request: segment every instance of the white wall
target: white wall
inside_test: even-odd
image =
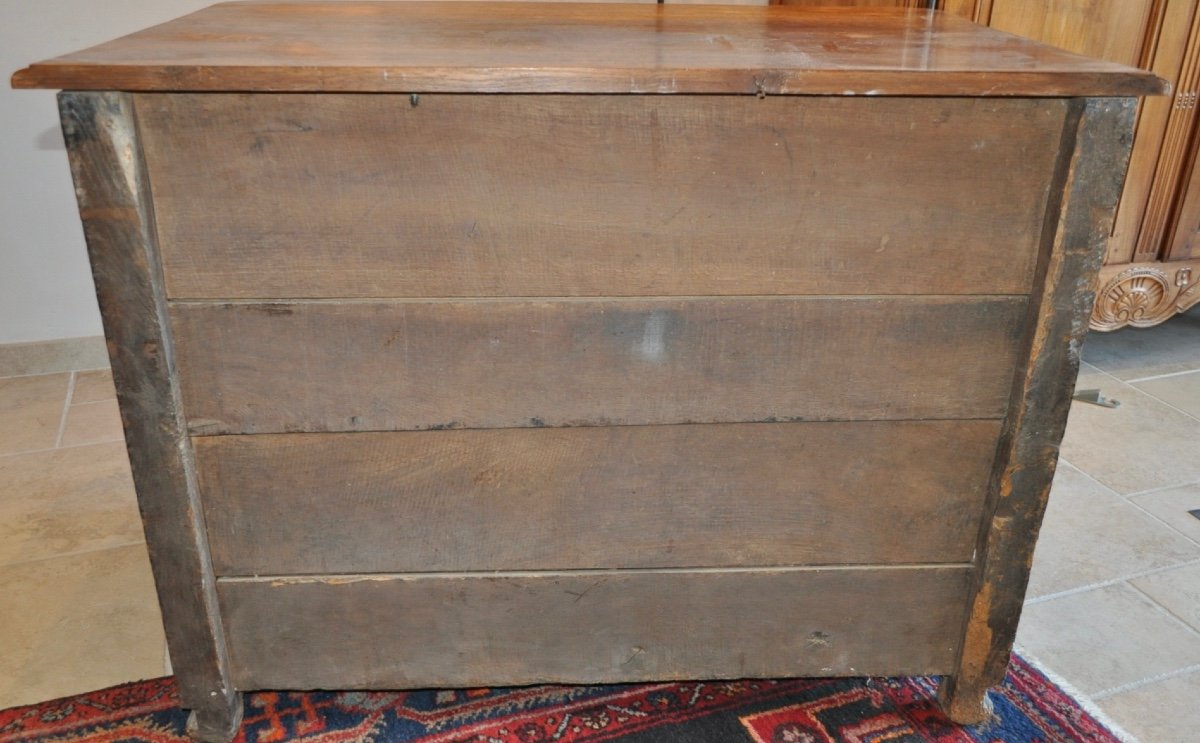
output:
[[[97,335],[102,332],[65,154],[59,130],[54,91],[12,91],[6,83],[10,74],[32,62],[78,50],[202,8],[216,0],[53,0],[0,0],[0,105],[0,344]]]

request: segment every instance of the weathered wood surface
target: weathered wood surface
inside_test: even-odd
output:
[[[1027,359],[1014,379],[1011,408],[1006,419],[979,541],[978,566],[961,656],[956,669],[942,691],[948,714],[959,722],[976,722],[987,716],[982,703],[988,687],[1001,683],[1006,671],[1027,586],[1034,548],[1057,462],[1079,364],[1079,353],[1094,302],[1098,271],[1103,260],[1131,148],[1136,99],[1099,99],[1077,102],[1077,122],[1063,142],[1063,188],[1057,219],[1047,225],[1047,246],[1039,272],[1043,287],[1030,307]]]
[[[257,575],[444,571],[971,562],[985,487],[994,456],[1000,421],[955,421],[698,425],[205,437],[195,439],[198,473],[217,575]]]
[[[304,302],[263,304],[174,303],[170,308],[184,402],[193,434],[258,433],[822,420],[1000,418],[1006,408],[1027,299],[1018,297],[820,298],[794,298],[514,301]]]
[[[238,579],[218,580],[236,682],[242,688],[312,687],[337,689],[488,686],[493,684],[596,683],[703,678],[924,674],[945,672],[953,664],[970,569],[960,567],[721,571],[585,571],[573,573],[480,574]]]
[[[117,93],[63,93],[59,99],[61,119],[102,316],[140,511],[182,705],[193,710],[193,734],[201,740],[225,741],[236,731],[242,712],[241,700],[230,681],[227,655],[214,586],[214,579],[201,518],[190,444],[181,410],[160,271],[154,241],[154,218],[130,96]]]
[[[1162,92],[1165,84],[1148,72],[1076,55],[974,24],[952,15],[913,10],[714,6],[710,5],[619,5],[559,3],[269,2],[225,3],[91,49],[34,65],[13,75],[14,86],[84,89],[319,92],[492,92],[823,94],[988,96],[1138,95]]]
[[[483,96],[423,95],[415,107],[407,96],[317,95],[141,95],[136,98],[155,198],[169,298],[731,295],[802,294],[1028,294],[1066,108],[1062,100],[781,98],[694,96]]]

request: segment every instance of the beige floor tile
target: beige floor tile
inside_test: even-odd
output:
[[[1133,588],[1122,583],[1027,605],[1021,618],[1017,643],[1085,694],[1092,694],[1200,663],[1200,635],[1170,616]]]
[[[1200,510],[1200,483],[1178,487],[1130,497],[1130,501],[1173,527],[1196,542],[1200,543],[1200,519],[1192,515],[1189,511]]]
[[[0,708],[27,704],[134,680],[162,675],[164,638],[145,547],[132,546],[0,568],[0,670]]]
[[[1200,632],[1200,564],[1177,568],[1130,581],[1131,583],[1173,614]]]
[[[1200,371],[1148,380],[1134,383],[1137,388],[1195,417],[1200,418]]]
[[[1115,410],[1079,402],[1072,405],[1066,433],[1061,450],[1062,457],[1120,494],[1128,494],[1160,487],[1200,480],[1200,421],[1176,410],[1132,386],[1103,374],[1088,372],[1080,375],[1077,389],[1100,388],[1106,396],[1121,401],[1121,406]]]
[[[62,439],[62,446],[78,446],[88,444],[117,441],[123,441],[123,431],[116,399],[106,401],[74,405],[69,407]]]
[[[55,446],[69,383],[70,373],[33,376],[0,378],[0,454],[51,448]]]
[[[1083,360],[1117,377],[1126,380],[1190,370],[1200,369],[1200,306],[1159,326],[1148,329],[1126,329],[1112,333],[1091,333],[1086,340],[1083,352]]]
[[[1074,589],[1200,558],[1200,546],[1155,519],[1069,465],[1062,464],[1056,475],[1046,516],[1036,549],[1029,590],[1030,598]]]
[[[1162,681],[1100,700],[1098,704],[1116,722],[1143,743],[1196,743],[1200,736],[1200,670],[1189,674]]]
[[[38,559],[69,553],[130,544],[143,538],[127,456],[122,443],[100,445],[0,457],[0,565]]]
[[[76,404],[94,402],[115,399],[115,389],[113,385],[112,373],[110,369],[97,369],[78,372],[76,376],[76,380],[71,403]]]
[[[22,343],[12,343],[0,344],[0,377],[54,373],[79,369],[105,368],[109,362],[105,338],[101,335],[94,336]]]

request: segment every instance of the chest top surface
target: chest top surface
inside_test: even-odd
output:
[[[95,47],[33,65],[13,75],[14,87],[146,91],[674,93],[983,96],[1125,96],[1164,93],[1168,84],[1148,72],[1080,56],[968,22],[952,15],[923,10],[668,5],[435,2],[291,2],[254,0],[221,4]]]

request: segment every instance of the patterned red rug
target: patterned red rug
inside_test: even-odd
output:
[[[599,743],[823,743],[831,740],[858,743],[1057,743],[1062,742],[1119,743],[1118,739],[1036,669],[1015,656],[1005,685],[991,693],[995,714],[993,721],[976,727],[956,727],[940,713],[934,701],[936,683],[930,679],[823,679],[685,683],[592,687],[541,687],[444,691],[317,693],[255,693],[246,697],[245,720],[237,741],[329,743],[345,741],[444,743]],[[41,704],[0,711],[0,741],[184,742],[185,715],[178,708],[172,679],[157,679]]]

